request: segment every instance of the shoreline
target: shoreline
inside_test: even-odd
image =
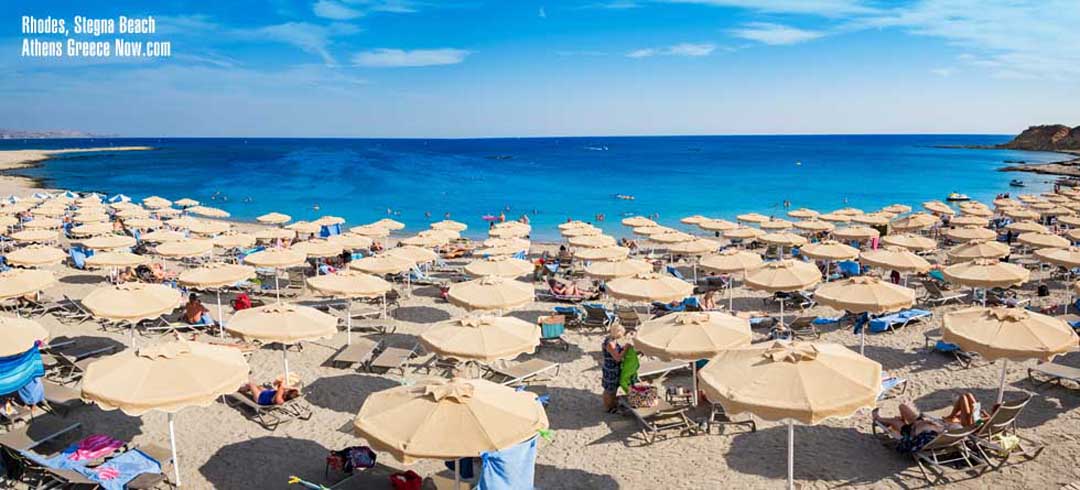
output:
[[[1001,172],[1023,172],[1047,175],[1052,175],[1070,177],[1080,177],[1080,150],[1052,150],[1053,153],[1058,153],[1072,157],[1068,159],[1054,162],[1025,164],[1015,164],[1002,167],[997,170]],[[1042,150],[1019,150],[1022,151],[1044,151]]]
[[[13,174],[12,172],[38,166],[57,155],[73,153],[83,153],[125,151],[150,151],[156,148],[148,146],[126,146],[124,147],[107,147],[73,148],[46,150],[6,150],[0,151],[0,195],[25,195],[38,190],[47,189],[42,179]]]

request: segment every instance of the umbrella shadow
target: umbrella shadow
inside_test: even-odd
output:
[[[423,324],[431,324],[449,320],[452,316],[445,311],[440,309],[428,306],[402,306],[392,310],[391,317],[397,320]]]
[[[1009,389],[1027,383],[1026,379],[1007,384],[1003,399],[1007,402],[1023,398],[1028,395],[1033,395],[1030,401],[1016,420],[1016,426],[1025,429],[1037,427],[1058,417],[1069,412],[1080,405],[1080,397],[1072,394],[1065,394],[1061,397],[1045,396],[1039,393],[1031,394],[1025,390]],[[915,404],[920,410],[929,412],[946,411],[951,408],[957,397],[964,391],[971,392],[981,404],[985,411],[990,411],[997,397],[997,388],[969,388],[967,389],[944,389],[929,393],[915,400]]]
[[[873,436],[855,429],[824,426],[796,426],[794,430],[794,476],[796,480],[812,481],[825,480],[844,480],[846,485],[868,484],[873,485],[885,479],[896,479],[899,473],[909,466],[910,460],[884,446]],[[731,470],[746,474],[751,474],[773,479],[787,479],[786,455],[789,432],[784,424],[753,432],[739,433],[731,438],[731,446],[725,455],[726,463]],[[861,465],[855,462],[871,457],[881,460],[878,464]]]
[[[906,350],[890,347],[871,344],[873,337],[868,335],[866,344],[864,350],[864,356],[881,364],[883,369],[886,373],[904,368],[908,366],[915,365],[921,362],[924,356],[920,351],[911,352]],[[855,336],[855,345],[849,345],[850,349],[856,352],[859,350],[858,341],[858,336]]]
[[[361,374],[352,373],[335,376],[322,377],[307,385],[304,389],[304,397],[306,401],[315,406],[350,415],[357,413],[363,403],[370,394],[401,385],[400,383],[387,378],[371,374]]]
[[[325,479],[325,463],[329,448],[310,440],[268,436],[251,439],[224,446],[211,456],[208,461],[199,468],[200,474],[216,488],[281,488],[293,474],[310,481],[320,482]]]
[[[142,429],[143,421],[141,417],[130,416],[119,410],[104,411],[95,405],[77,407],[70,410],[67,417],[70,421],[81,423],[81,433],[86,435],[93,434],[106,434],[119,440],[131,442],[135,437],[143,433]]]
[[[108,349],[101,354],[117,353],[127,348],[127,344],[110,337],[83,335],[76,336],[60,336],[54,337],[49,340],[49,344],[62,352],[87,352]],[[68,344],[68,342],[73,342],[76,344]]]
[[[88,274],[76,274],[59,278],[59,282],[66,284],[99,284],[105,282],[105,277],[103,276]]]
[[[513,317],[522,320],[531,324],[536,324],[540,317],[548,316],[553,313],[549,310],[526,310],[522,311],[515,311],[507,313],[506,316]]]
[[[549,396],[546,410],[550,414],[549,419],[550,428],[554,430],[577,430],[593,426],[609,418],[618,417],[604,412],[600,391],[592,392],[584,389],[539,385],[529,386],[528,391]]]
[[[437,286],[421,286],[414,288],[412,292],[413,296],[422,297],[434,298],[439,299],[442,297],[441,289]]]
[[[577,490],[617,490],[621,487],[617,481],[609,475],[591,473],[583,470],[557,467],[549,465],[536,464],[535,481],[536,488]]]

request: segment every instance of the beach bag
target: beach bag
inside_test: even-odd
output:
[[[657,387],[650,384],[637,384],[632,386],[627,398],[628,404],[633,408],[648,408],[657,406],[659,403],[659,395]]]
[[[245,293],[241,293],[234,299],[233,303],[233,307],[235,311],[239,311],[251,308],[252,306],[252,302],[249,296]]]
[[[375,467],[377,455],[368,446],[353,446],[340,450],[334,451],[333,449],[327,457],[327,466],[341,472],[348,474],[352,474],[355,469],[367,469]]]
[[[409,469],[408,471],[396,473],[389,477],[391,486],[395,490],[421,490],[422,486],[423,480],[417,473]]]
[[[541,317],[539,321],[541,325],[541,339],[553,339],[561,337],[565,330],[565,316],[561,315],[552,315],[554,316]]]

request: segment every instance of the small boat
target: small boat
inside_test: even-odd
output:
[[[636,198],[632,195],[615,194],[615,198],[622,200],[633,200]]]
[[[948,194],[947,201],[957,202],[958,201],[969,201],[970,197],[965,194],[959,193],[955,193]]]
[[[1012,187],[1025,187],[1026,185],[1024,182],[1018,179],[1014,179],[1010,181],[1009,185]]]

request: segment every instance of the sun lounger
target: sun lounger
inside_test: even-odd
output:
[[[1031,399],[1031,395],[1026,394],[1021,398],[1014,401],[1003,402],[986,418],[982,422],[974,436],[978,450],[986,460],[996,459],[1000,462],[994,468],[999,468],[1004,465],[1012,454],[1019,453],[1029,460],[1037,457],[1044,450],[1045,446],[1021,435],[1018,430],[1016,424],[1017,419]]]
[[[82,376],[87,366],[102,356],[110,354],[114,351],[114,345],[78,343],[61,349],[51,349],[41,354],[43,363],[46,369],[46,379],[53,380],[60,384],[68,384],[78,381]]]
[[[638,372],[638,377],[642,379],[652,377],[663,377],[672,372],[682,369],[689,369],[689,363],[678,361],[662,361],[652,359],[641,361]]]
[[[62,415],[67,413],[72,409],[84,405],[80,391],[69,387],[58,384],[48,380],[43,380],[44,397],[47,409]]]
[[[394,370],[400,370],[404,377],[405,371],[405,366],[408,361],[417,355],[417,346],[406,348],[389,346],[384,348],[374,359],[369,362],[368,367],[368,371],[381,370],[387,373]]]
[[[522,362],[498,361],[487,366],[487,379],[506,385],[526,384],[533,381],[540,381],[539,377],[544,374],[550,374],[550,378],[543,378],[547,380],[558,376],[561,368],[560,364],[537,358],[533,358]]]
[[[360,338],[353,340],[352,344],[344,346],[331,357],[328,362],[331,366],[341,368],[348,368],[355,365],[359,369],[366,368],[368,362],[370,362],[382,344],[381,341],[373,341],[369,339]]]
[[[888,331],[894,331],[907,325],[914,322],[925,321],[931,319],[933,315],[931,311],[918,309],[909,309],[871,319],[869,323],[869,331],[873,333],[878,333]]]
[[[820,334],[816,328],[815,320],[817,319],[817,316],[811,315],[798,316],[789,324],[786,327],[795,339],[816,339],[820,338]]]
[[[601,296],[598,291],[593,291],[585,293],[580,293],[576,295],[572,295],[558,294],[554,292],[549,289],[537,292],[538,299],[544,301],[560,302],[579,303],[583,301],[588,301],[596,299]]]
[[[606,330],[610,325],[613,320],[613,316],[603,305],[595,304],[583,304],[585,315],[581,322],[581,327],[596,330]]]
[[[273,431],[280,425],[297,419],[306,420],[311,418],[313,411],[304,399],[302,394],[294,398],[287,400],[282,405],[261,405],[255,402],[248,394],[237,392],[224,395],[225,404],[231,407],[240,407],[245,410],[249,417],[267,430]]]
[[[170,474],[167,466],[172,462],[172,456],[169,449],[153,444],[142,444],[137,447],[137,449],[159,463],[161,467],[161,473],[145,473],[141,474],[126,484],[126,488],[130,490],[147,490],[155,488],[168,481],[167,475]]]
[[[640,326],[643,322],[641,315],[637,310],[629,307],[616,307],[615,312],[618,322],[624,327],[629,330],[633,330]]]
[[[632,408],[623,396],[619,402],[620,407],[626,412],[631,414],[638,422],[640,426],[640,433],[648,444],[652,443],[658,438],[666,437],[668,433],[687,434],[695,434],[700,430],[697,424],[693,423],[687,416],[688,407],[675,407],[665,400],[660,399],[655,407]]]
[[[939,328],[924,332],[924,347],[932,352],[940,353],[948,356],[954,359],[962,368],[966,369],[972,367],[978,357],[978,353],[964,351],[957,345],[945,342],[942,339],[941,329]]]
[[[570,345],[563,337],[567,323],[565,315],[552,315],[541,317],[537,320],[541,328],[540,346],[560,346],[564,351],[569,350]]]
[[[879,393],[878,400],[879,401],[896,397],[905,393],[908,385],[908,379],[892,376],[883,376],[881,386],[881,392]]]
[[[64,420],[56,416],[44,415],[33,419],[30,423],[24,426],[12,429],[0,435],[0,447],[10,450],[19,451],[29,450],[78,429],[81,424]]]
[[[966,471],[974,471],[981,474],[988,469],[987,462],[969,448],[969,441],[978,429],[974,427],[961,429],[945,431],[912,455],[927,482],[931,485],[947,481],[945,472],[955,469]]]
[[[750,415],[745,420],[738,420],[731,418],[720,404],[712,402],[709,415],[706,421],[706,432],[709,434],[715,425],[718,429],[718,434],[723,435],[727,426],[739,426],[748,428],[751,433],[756,431],[756,423]]]
[[[927,294],[921,298],[922,302],[930,305],[939,306],[949,303],[950,301],[961,302],[966,295],[965,293],[950,292],[944,291],[934,281],[922,281]]]
[[[80,300],[76,300],[64,295],[58,302],[59,307],[51,312],[60,321],[66,323],[73,323],[80,324],[93,319],[93,315],[83,306]]]
[[[1052,362],[1047,362],[1028,369],[1028,376],[1031,380],[1040,384],[1055,383],[1060,385],[1064,385],[1064,381],[1070,381],[1080,387],[1080,368],[1077,368]]]

